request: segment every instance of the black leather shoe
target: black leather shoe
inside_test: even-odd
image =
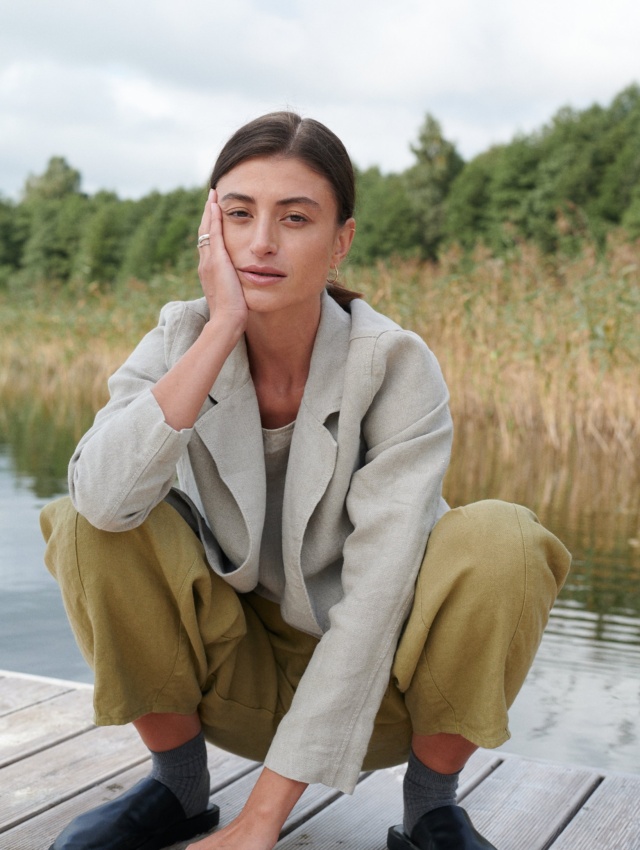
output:
[[[457,805],[447,805],[433,810],[422,816],[415,825],[409,838],[401,825],[389,828],[387,844],[389,850],[498,850],[475,830],[466,811]]]
[[[188,840],[213,829],[219,823],[219,808],[215,806],[196,816],[187,818],[178,799],[166,786],[154,779],[147,777],[117,798],[77,817],[63,830],[49,850],[161,850],[179,841]]]

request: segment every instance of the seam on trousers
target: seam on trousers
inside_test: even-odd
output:
[[[454,722],[457,728],[459,726],[455,710],[453,706],[446,697],[445,695],[437,684],[435,677],[430,666],[427,654],[426,643],[423,652],[426,665],[429,675],[434,686],[442,700],[445,702],[452,714]]]
[[[183,635],[185,631],[182,625],[182,619],[179,613],[178,618],[178,627],[177,646],[174,658],[173,666],[164,683],[157,691],[153,703],[155,707],[157,705],[165,689],[167,688],[175,673],[184,639]],[[199,559],[197,555],[193,560],[191,565],[185,574],[183,581],[176,595],[176,599],[179,607],[179,601],[184,589],[185,583]],[[202,689],[202,684],[198,683],[200,689]]]
[[[454,723],[446,722],[448,723],[433,723],[433,729],[421,727],[420,730],[414,729],[414,733],[419,735],[430,736],[436,734],[450,734],[459,735],[465,738],[473,744],[479,747],[487,749],[492,749],[500,746],[510,739],[511,735],[508,729],[503,728],[495,734],[478,733],[478,731],[464,724]]]
[[[85,601],[88,601],[86,591],[82,577],[82,574],[80,568],[78,546],[78,527],[80,516],[79,512],[75,511],[74,534],[74,545],[76,565],[76,570]],[[92,640],[93,642],[93,635]]]
[[[274,718],[280,717],[281,720],[284,715],[282,712],[272,710],[263,706],[255,706],[247,705],[237,700],[221,695],[217,689],[215,681],[214,681],[211,688],[219,700],[227,704],[236,705],[250,711],[257,711],[262,712]]]
[[[127,725],[144,716],[151,713],[166,713],[167,709],[163,712],[158,712],[158,708],[154,702],[151,706],[138,709],[123,716],[114,715],[110,714],[94,713],[94,723],[98,726]],[[175,707],[167,710],[175,713]]]
[[[508,656],[515,638],[518,633],[525,612],[528,584],[528,570],[527,551],[525,543],[525,537],[517,507],[515,504],[513,506],[517,521],[521,537],[523,556],[523,562],[524,572],[522,606],[514,631],[506,651],[505,658]]]

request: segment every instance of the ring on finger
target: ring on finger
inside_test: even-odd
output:
[[[197,247],[200,248],[210,244],[210,236],[207,232],[207,234],[203,234],[198,237],[197,243]]]

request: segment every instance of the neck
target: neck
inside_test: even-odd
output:
[[[321,303],[319,298],[310,310],[307,304],[304,310],[279,311],[275,313],[250,313],[245,335],[250,369],[255,384],[268,384],[281,387],[304,383],[308,375],[312,353],[321,313]]]

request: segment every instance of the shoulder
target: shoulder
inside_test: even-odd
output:
[[[374,310],[367,302],[362,299],[354,299],[350,304],[351,326],[351,339],[366,338],[374,338],[385,332],[392,331],[399,331],[407,334],[399,325],[388,317]]]
[[[161,310],[158,324],[169,329],[174,329],[184,321],[196,323],[206,322],[209,317],[208,306],[205,297],[186,301],[172,301],[165,304]]]
[[[373,382],[374,388],[393,375],[394,381],[407,382],[412,385],[430,378],[440,382],[442,377],[438,362],[427,344],[418,334],[403,328],[390,318],[378,312],[365,302],[358,300],[351,303],[351,318],[350,347],[355,354],[356,350],[362,359],[366,360]]]
[[[376,311],[368,304],[362,300],[352,301],[351,320],[351,331],[350,338],[352,342],[360,342],[371,351],[374,357],[385,359],[385,356],[404,351],[426,361],[432,361],[434,358],[427,344],[418,334],[403,328],[390,318]]]
[[[161,310],[158,323],[158,327],[164,338],[164,348],[167,361],[174,362],[189,348],[200,334],[209,317],[208,305],[205,298],[186,301],[174,301],[166,303]]]

